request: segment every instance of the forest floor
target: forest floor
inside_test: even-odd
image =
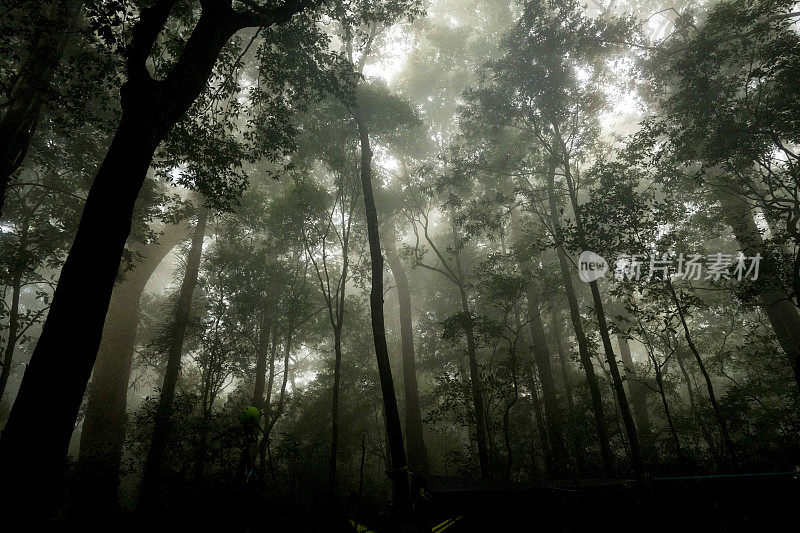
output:
[[[635,525],[636,530],[651,531],[795,531],[785,525],[794,521],[792,516],[800,498],[800,480],[791,473],[759,476],[695,476],[651,479],[645,489],[635,480],[598,481],[594,480],[564,481],[550,486],[534,487],[470,489],[442,489],[433,491],[432,511],[440,516],[449,515],[464,517],[448,530],[454,532],[476,531],[560,531],[569,532],[602,531]]]
[[[446,533],[525,531],[572,532],[603,531],[622,528],[640,531],[665,531],[685,533],[691,531],[796,531],[790,524],[800,498],[800,480],[792,473],[748,477],[728,476],[653,478],[645,488],[634,480],[570,480],[543,486],[530,486],[498,482],[484,483],[459,480],[431,480],[430,499],[418,506],[413,525],[400,526],[387,514],[377,509],[358,509],[343,504],[335,505],[323,499],[298,504],[287,499],[257,494],[249,489],[211,488],[182,491],[182,497],[173,500],[153,522],[158,530],[171,531],[278,532],[357,532],[361,533],[414,532]],[[113,530],[141,531],[134,527]]]

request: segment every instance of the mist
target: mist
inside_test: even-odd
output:
[[[0,13],[0,519],[3,530],[60,531],[347,531],[396,532],[649,530],[768,531],[791,524],[800,488],[800,13],[792,0],[651,1],[579,0],[100,0],[4,0]]]

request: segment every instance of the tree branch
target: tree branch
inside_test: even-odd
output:
[[[240,2],[250,7],[250,10],[241,12],[235,12],[234,19],[234,26],[237,30],[249,27],[267,27],[277,24],[282,24],[290,21],[293,16],[312,6],[315,3],[311,0],[288,0],[284,3],[280,5],[268,8],[264,6],[260,6],[255,2],[251,0],[243,0]]]

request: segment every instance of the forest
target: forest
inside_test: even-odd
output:
[[[551,531],[795,531],[800,485],[800,4],[793,0],[0,0],[0,531],[452,532]]]

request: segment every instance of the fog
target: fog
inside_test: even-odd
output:
[[[123,0],[6,0],[0,8],[0,249],[0,524],[38,531],[433,531],[576,531],[647,527],[654,530],[765,531],[790,523],[800,486],[800,150],[800,13],[792,0],[653,1],[499,0]]]

